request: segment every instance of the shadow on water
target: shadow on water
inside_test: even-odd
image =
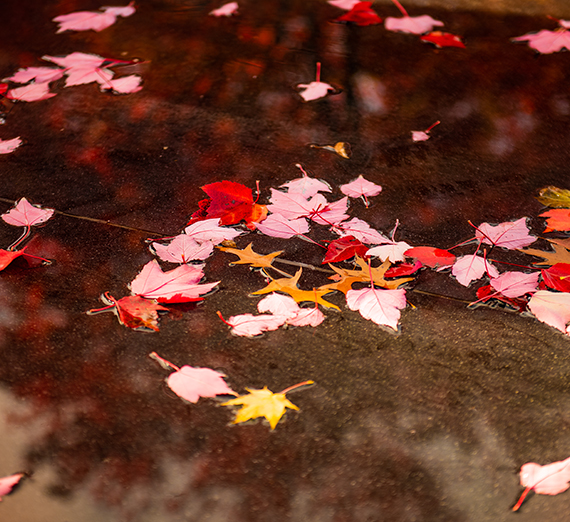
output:
[[[0,335],[2,406],[0,477],[23,468],[33,476],[0,507],[8,520],[141,521],[437,521],[454,522],[507,520],[519,493],[517,470],[527,461],[544,463],[568,457],[570,416],[568,339],[534,319],[487,308],[466,309],[474,293],[433,274],[422,274],[416,288],[454,299],[410,292],[399,335],[391,334],[352,312],[330,313],[319,328],[277,330],[255,339],[232,337],[216,315],[254,312],[257,300],[243,297],[261,287],[261,277],[244,266],[228,268],[229,257],[217,251],[206,265],[207,281],[221,281],[220,290],[198,305],[163,317],[159,334],[143,334],[120,326],[112,315],[85,316],[106,290],[118,298],[128,294],[127,285],[151,258],[142,230],[170,236],[180,230],[203,197],[201,185],[226,178],[252,187],[260,179],[264,204],[271,188],[299,176],[297,162],[336,188],[361,174],[384,188],[368,209],[354,202],[351,212],[387,234],[398,218],[401,240],[446,248],[472,236],[471,222],[499,222],[525,216],[536,218],[542,207],[533,197],[541,186],[565,183],[568,162],[570,53],[536,56],[526,45],[510,43],[509,38],[556,24],[548,19],[410,9],[410,15],[430,14],[465,39],[467,49],[435,49],[412,36],[387,32],[381,27],[352,27],[329,23],[340,11],[324,3],[295,1],[244,2],[238,17],[223,20],[205,16],[218,5],[153,1],[142,4],[135,15],[104,31],[56,35],[50,18],[72,10],[98,7],[64,0],[52,3],[8,1],[2,10],[6,19],[20,20],[5,33],[0,68],[6,77],[23,66],[39,65],[39,57],[81,51],[122,59],[142,58],[143,63],[129,67],[145,79],[142,92],[114,97],[88,85],[65,89],[58,82],[53,99],[12,107],[4,100],[7,122],[0,130],[2,140],[21,135],[25,145],[1,159],[1,198],[29,200],[60,211],[124,225],[134,231],[59,215],[35,233],[28,252],[55,260],[52,266],[31,268],[16,262],[0,276]],[[274,432],[264,423],[231,426],[232,412],[210,398],[191,406],[182,402],[162,383],[167,373],[147,357],[153,350],[174,363],[213,368],[224,373],[234,391],[267,386],[274,392],[310,378],[318,384],[289,397],[302,411],[289,411]],[[241,248],[253,240],[257,251],[286,250],[285,259],[319,265],[321,251],[300,239],[277,240],[252,233],[237,240]],[[535,497],[524,506],[518,520],[567,520],[567,496]],[[303,104],[294,86],[314,80],[316,62],[322,62],[322,80],[342,89],[340,94]],[[349,141],[354,155],[348,160],[309,144],[331,144]],[[425,129],[441,119],[428,142],[413,143],[409,131]],[[0,226],[0,246],[7,247],[18,235],[17,229]],[[377,6],[381,16],[396,15],[393,6]],[[533,230],[540,234],[542,221],[533,219]]]

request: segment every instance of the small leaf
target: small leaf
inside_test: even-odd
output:
[[[2,497],[10,494],[13,490],[19,483],[25,475],[24,473],[17,473],[12,475],[0,478],[0,501],[2,501]]]
[[[280,255],[284,251],[278,251],[265,255],[258,254],[253,251],[252,246],[253,243],[251,243],[241,250],[236,248],[226,247],[217,247],[219,250],[237,255],[240,260],[229,263],[232,265],[243,264],[248,264],[254,267],[271,267],[274,258]]]
[[[16,226],[29,227],[41,224],[50,219],[55,211],[52,209],[43,209],[39,206],[30,204],[25,197],[20,199],[12,209],[0,216],[7,223]]]
[[[562,189],[553,186],[549,186],[540,190],[539,195],[535,198],[544,205],[549,207],[560,208],[570,208],[570,190]]]

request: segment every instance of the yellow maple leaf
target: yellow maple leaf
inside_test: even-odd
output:
[[[307,381],[291,387],[279,393],[273,393],[265,386],[262,390],[245,388],[250,393],[233,399],[221,404],[227,406],[241,405],[242,407],[237,413],[233,423],[236,424],[260,417],[264,417],[268,420],[272,430],[274,429],[285,412],[286,408],[298,410],[300,409],[288,400],[285,395],[289,391],[300,386],[313,384],[313,381]]]
[[[242,250],[236,248],[224,247],[217,247],[219,250],[235,254],[239,257],[239,260],[230,263],[231,265],[242,264],[249,264],[253,267],[271,267],[273,259],[282,253],[284,251],[278,251],[265,255],[255,253],[252,248],[252,242]]]
[[[288,277],[277,279],[272,279],[267,286],[257,291],[252,293],[252,295],[259,295],[277,291],[288,294],[298,303],[310,301],[315,302],[329,308],[333,308],[340,311],[339,307],[323,299],[323,296],[333,291],[329,289],[302,290],[298,286],[298,282],[302,272],[302,268],[300,268],[293,277]]]

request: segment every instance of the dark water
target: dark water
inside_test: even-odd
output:
[[[113,222],[131,230],[59,214],[33,235],[28,252],[55,260],[51,267],[12,266],[0,274],[1,429],[0,477],[22,469],[33,476],[0,505],[2,521],[311,521],[315,522],[496,521],[515,519],[510,509],[520,493],[517,471],[525,461],[545,463],[566,458],[570,452],[570,339],[533,319],[488,308],[466,309],[475,292],[461,287],[442,274],[422,273],[415,289],[455,298],[451,300],[411,291],[399,335],[390,334],[353,312],[332,313],[320,327],[274,331],[258,339],[232,337],[217,317],[255,311],[257,300],[244,297],[262,286],[261,277],[244,266],[228,268],[229,256],[218,252],[206,263],[207,281],[221,280],[220,290],[198,305],[179,309],[162,319],[160,334],[143,334],[120,326],[112,314],[87,316],[84,311],[99,306],[99,294],[127,295],[126,285],[151,258],[144,239],[178,233],[203,196],[199,186],[224,179],[262,187],[261,202],[267,202],[270,188],[299,176],[296,162],[336,187],[360,175],[384,186],[367,211],[356,201],[350,211],[386,233],[400,220],[399,239],[446,248],[474,235],[468,222],[499,222],[528,215],[537,234],[543,230],[536,190],[551,183],[568,188],[570,101],[570,53],[537,56],[526,45],[509,43],[509,38],[556,24],[545,18],[498,17],[476,12],[409,11],[411,15],[430,14],[465,39],[468,48],[436,50],[412,36],[390,33],[379,27],[350,27],[329,23],[340,11],[323,3],[298,1],[240,2],[242,15],[227,20],[206,16],[218,3],[142,1],[136,14],[101,32],[55,34],[53,16],[100,5],[94,2],[5,2],[0,71],[7,77],[23,66],[40,65],[39,57],[81,51],[114,58],[144,60],[130,69],[144,78],[144,90],[124,97],[102,94],[94,84],[63,89],[51,100],[13,106],[5,100],[6,122],[0,129],[0,139],[21,135],[25,144],[12,154],[0,157],[1,212],[21,197],[65,213]],[[147,357],[152,350],[176,364],[209,367],[226,373],[233,390],[268,387],[275,392],[310,378],[318,384],[289,397],[302,411],[288,413],[272,433],[264,422],[230,427],[232,412],[210,398],[188,406],[164,387],[166,372]],[[322,251],[301,240],[277,240],[253,234],[237,240],[241,248],[253,240],[256,251],[286,250],[286,259],[319,265]],[[516,519],[567,521],[568,494],[552,497],[534,495]],[[294,85],[313,81],[316,62],[322,62],[322,80],[342,89],[342,94],[303,104]],[[308,146],[339,141],[352,144],[352,160]],[[436,120],[442,120],[426,143],[412,143],[409,131],[425,129]],[[19,235],[17,228],[1,225],[0,246],[5,249]],[[321,275],[307,274],[306,285],[323,284]],[[377,7],[380,16],[398,15],[392,6]]]

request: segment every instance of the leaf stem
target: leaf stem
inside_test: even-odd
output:
[[[279,392],[281,394],[285,394],[295,389],[299,388],[303,386],[306,386],[314,384],[314,381],[310,380],[307,380],[289,387]]]
[[[430,126],[424,131],[426,134],[430,132],[433,128],[441,123],[442,122],[438,120]]]
[[[398,0],[392,0],[392,1],[400,11],[403,15],[403,16],[407,17],[409,16],[407,12]]]
[[[320,82],[321,72],[321,62],[317,62],[316,67],[316,82]]]
[[[155,352],[149,353],[149,357],[155,360],[160,363],[163,367],[168,367],[178,371],[181,369],[179,367],[173,364],[160,356]]]
[[[517,503],[513,506],[512,510],[513,512],[518,510],[522,505],[525,499],[528,494],[533,488],[531,487],[527,487],[523,492],[520,497]]]

